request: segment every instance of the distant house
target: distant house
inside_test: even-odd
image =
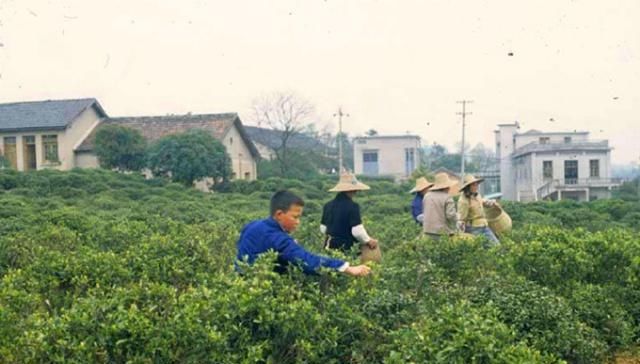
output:
[[[0,104],[0,150],[13,168],[20,171],[24,171],[48,168],[67,170],[78,166],[75,151],[84,140],[88,134],[102,119],[107,118],[107,114],[95,98],[85,99],[35,101],[31,102],[21,102]]]
[[[589,133],[585,131],[563,132],[543,132],[536,130],[530,130],[524,133],[519,133],[519,124],[500,124],[495,132],[497,157],[500,162],[500,185],[503,199],[521,201],[534,201],[546,199],[554,200],[569,199],[585,201],[610,197],[612,188],[619,186],[619,181],[611,177],[611,148],[606,140],[589,140]]]
[[[354,172],[358,174],[372,176],[392,176],[397,179],[407,179],[412,173],[420,164],[420,159],[419,150],[421,147],[421,140],[419,136],[413,135],[391,136],[378,135],[374,136],[358,137],[353,139],[354,157]]]
[[[87,168],[98,167],[98,161],[94,151],[95,132],[105,125],[117,125],[138,130],[148,142],[153,142],[167,135],[181,133],[193,129],[204,130],[220,141],[226,148],[231,160],[233,173],[232,178],[239,179],[253,180],[257,178],[257,162],[259,155],[258,151],[249,137],[236,113],[226,113],[222,114],[181,115],[159,116],[127,117],[108,118],[104,120],[93,130],[76,150],[76,158],[78,162],[78,167]]]
[[[95,132],[103,125],[120,125],[138,130],[148,141],[152,142],[166,135],[184,132],[190,129],[201,129],[209,132],[225,146],[232,162],[233,178],[252,180],[257,177],[256,163],[259,157],[259,153],[244,128],[240,119],[236,113],[194,115],[181,115],[142,117],[124,117],[110,118],[95,98],[86,99],[34,101],[0,104],[0,151],[14,168],[20,171],[47,168],[66,170],[73,168],[98,168],[98,161],[94,151]]]
[[[283,132],[275,129],[252,126],[245,126],[248,135],[254,143],[260,154],[261,158],[268,160],[274,160],[276,157],[276,150],[282,147]],[[294,150],[303,150],[307,151],[312,150],[324,155],[328,154],[335,149],[324,144],[319,140],[303,133],[293,133],[287,141],[287,148]]]

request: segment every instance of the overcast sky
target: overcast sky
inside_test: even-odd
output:
[[[337,131],[337,121],[331,116],[340,105],[351,116],[344,120],[344,130],[354,136],[372,128],[383,134],[403,134],[408,131],[421,136],[424,144],[436,142],[452,148],[462,137],[458,100],[474,100],[469,109],[467,137],[471,144],[494,145],[493,131],[499,123],[520,121],[523,131],[533,128],[544,131],[589,130],[593,139],[609,139],[614,148],[613,163],[640,161],[640,0],[543,0],[349,1],[327,0],[273,1],[139,0],[0,0],[0,102],[48,99],[96,97],[111,116],[156,115],[191,112],[196,113],[238,112],[246,124],[252,124],[251,102],[260,95],[276,91],[293,91],[315,104],[322,124],[332,123]]]

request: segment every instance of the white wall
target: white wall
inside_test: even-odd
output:
[[[237,179],[242,179],[255,180],[257,177],[257,162],[252,155],[247,145],[242,138],[235,124],[234,125],[223,138],[222,142],[226,149],[231,159],[232,169]]]
[[[354,174],[363,174],[363,151],[376,150],[378,153],[378,175],[394,176],[396,178],[403,178],[407,177],[405,169],[405,148],[414,148],[414,168],[420,167],[420,157],[419,150],[421,147],[420,139],[413,136],[383,137],[377,137],[358,138],[354,140]]]
[[[90,130],[91,130],[99,123],[100,117],[94,108],[90,107],[83,111],[77,118],[72,121],[63,134],[62,138],[59,137],[59,151],[61,164],[60,169],[64,170],[68,170],[75,167],[75,159],[76,161],[74,150],[84,139]]]
[[[500,152],[496,154],[500,161],[500,182],[502,198],[506,200],[516,200],[515,179],[515,173],[513,169],[511,157],[514,150],[514,137],[518,129],[517,124],[504,124],[499,126],[499,130],[496,134],[496,147]]]

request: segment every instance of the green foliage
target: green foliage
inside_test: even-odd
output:
[[[139,131],[129,128],[117,125],[106,125],[99,128],[95,137],[95,151],[101,167],[111,169],[117,169],[121,171],[139,171],[145,167],[145,160],[146,142]]]
[[[106,170],[41,171],[26,173],[4,170],[0,174],[0,357],[3,363],[131,362],[192,363],[562,363],[602,363],[613,353],[638,345],[640,322],[640,239],[635,225],[622,221],[637,208],[633,203],[613,200],[588,203],[504,204],[514,221],[514,232],[497,247],[486,248],[482,239],[444,239],[438,242],[421,236],[409,213],[411,183],[398,185],[386,180],[366,180],[373,190],[356,195],[368,232],[380,240],[384,256],[371,277],[355,279],[327,271],[318,276],[306,276],[294,269],[284,276],[273,273],[274,254],[263,256],[241,276],[232,271],[239,228],[249,221],[267,216],[269,196],[280,187],[299,191],[305,198],[305,216],[294,237],[309,250],[326,254],[318,227],[322,204],[335,196],[327,190],[335,184],[335,177],[304,181],[276,178],[228,183],[217,192],[206,194],[163,179],[146,180],[140,175],[114,173]],[[600,221],[594,228],[564,212],[567,208]],[[355,251],[345,255],[334,253],[355,263]]]
[[[229,179],[231,171],[230,159],[224,146],[207,132],[199,130],[192,130],[185,133],[168,135],[155,142],[149,149],[148,156],[149,167],[154,175],[170,177],[172,181],[191,186],[194,181],[209,177],[213,179],[214,184]]]
[[[10,164],[8,160],[4,157],[2,153],[0,153],[0,169],[10,168]]]

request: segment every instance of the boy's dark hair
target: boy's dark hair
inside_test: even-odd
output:
[[[270,203],[270,214],[273,216],[277,210],[281,210],[286,213],[292,205],[304,206],[304,202],[302,198],[287,190],[280,190],[275,193],[272,197]]]

